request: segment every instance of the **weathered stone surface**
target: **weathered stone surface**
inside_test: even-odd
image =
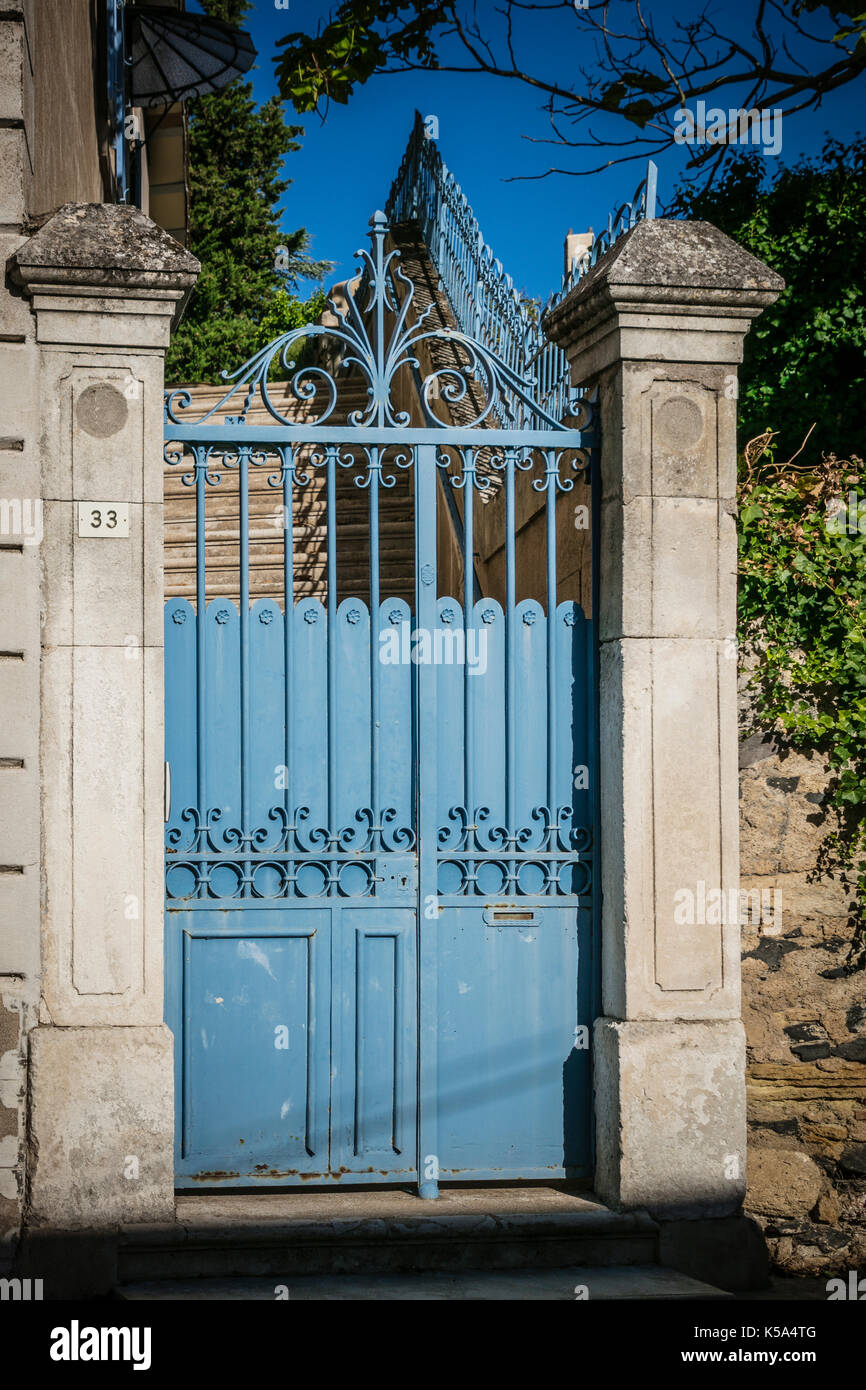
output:
[[[679,891],[698,892],[698,880],[710,885],[736,883],[736,770],[732,758],[720,761],[719,752],[734,721],[732,674],[717,642],[642,638],[601,645],[601,759],[607,771],[601,790],[603,901],[603,1000],[608,1016],[646,1019],[735,1018],[739,1012],[738,968],[739,930],[735,921],[716,924],[695,920],[685,927],[675,920]],[[694,787],[703,787],[698,815]]]
[[[572,363],[575,385],[587,382],[614,363],[631,360],[679,363],[734,363],[742,360],[742,340],[752,321],[785,287],[779,276],[708,223],[661,219],[641,222],[617,242],[563,300],[544,315],[544,327],[549,336],[562,345]]]
[[[644,222],[620,240],[545,318],[545,330],[568,354],[574,385],[598,386],[601,419],[600,746],[605,773],[601,789],[603,1006],[606,1016],[596,1022],[597,1191],[619,1206],[646,1205],[669,1218],[728,1215],[736,1210],[744,1190],[745,1117],[739,987],[740,934],[735,912],[722,918],[686,908],[708,890],[728,901],[738,893],[736,745],[735,578],[736,414],[729,367],[742,360],[743,339],[752,321],[783,289],[781,278],[707,223]]]
[[[824,806],[827,792],[828,770],[824,761],[816,755],[808,757],[790,751],[783,756],[766,749],[764,756],[740,770],[741,868],[744,875],[762,875],[814,870],[817,847],[826,832]]]
[[[830,1190],[822,1195],[819,1199],[815,1209],[815,1219],[820,1222],[831,1225],[837,1225],[840,1217],[840,1206],[838,1198],[834,1190]]]
[[[832,825],[823,810],[829,773],[822,758],[780,753],[773,740],[754,737],[741,760],[740,785],[742,887],[777,894],[781,907],[781,931],[771,937],[747,924],[743,932],[743,1010],[751,1062],[750,1117],[762,1124],[781,1119],[783,1109],[797,1127],[798,1142],[806,1153],[837,1162],[844,1142],[856,1139],[849,1129],[850,1115],[840,1112],[839,1106],[862,1093],[866,1068],[844,1066],[866,1056],[866,1010],[862,1010],[863,975],[851,966],[856,946],[851,890],[839,877],[817,872],[822,843]],[[804,1107],[822,1098],[824,1110],[808,1119]],[[778,1064],[776,1072],[756,1071],[755,1064]],[[740,698],[744,718],[748,718],[748,698]],[[802,1063],[814,1063],[815,1071],[803,1071]]]
[[[597,1135],[596,1190],[603,1199],[621,1207],[645,1207],[654,1214],[668,1219],[725,1216],[736,1212],[744,1193],[745,1157],[744,1036],[740,1022],[623,1022],[601,1018],[595,1025],[595,1076]]]
[[[851,892],[839,878],[817,873],[822,841],[833,825],[825,810],[828,770],[820,757],[780,751],[775,738],[753,735],[740,747],[740,805],[742,885],[781,893],[783,931],[773,939],[748,926],[743,933],[743,997],[750,1061],[748,1089],[750,1130],[748,1202],[758,1213],[775,1266],[791,1274],[830,1274],[858,1267],[866,1255],[866,1182],[857,1166],[866,1135],[858,1118],[866,1087],[866,1015],[863,971],[858,969]],[[748,695],[743,690],[740,701],[743,722],[750,720]],[[806,1207],[820,1179],[824,1187],[813,1208]],[[789,1169],[798,1176],[797,1162],[808,1180],[788,1183]]]
[[[768,1215],[791,1216],[805,1216],[814,1208],[825,1188],[825,1180],[820,1168],[803,1152],[761,1147],[748,1155],[746,1205],[748,1209]]]
[[[179,285],[191,287],[200,271],[200,262],[166,232],[134,206],[108,204],[65,204],[11,257],[10,268],[14,278],[20,283],[99,285],[113,284],[119,287],[162,287],[167,276],[177,279]]]
[[[739,301],[750,295],[757,308],[773,302],[784,287],[784,279],[708,222],[659,219],[641,222],[614,244],[562,302],[546,314],[543,327],[550,337],[567,347],[575,332],[574,321],[579,319],[583,328],[591,312],[587,307],[602,294],[609,299],[630,300],[629,290],[645,290],[654,302],[696,306],[728,303],[733,295]]]
[[[675,288],[687,302],[691,293],[706,288],[755,289],[778,295],[784,287],[783,278],[710,223],[701,221],[656,219],[640,222],[603,256],[580,283],[576,297],[589,294],[597,281],[604,279],[616,284]]]
[[[798,1100],[803,1103],[833,1099],[856,1101],[866,1097],[866,1070],[859,1064],[833,1059],[830,1066],[821,1066],[820,1060],[813,1064],[751,1064],[749,1068],[749,1089],[756,1099],[776,1098]]]
[[[93,1229],[121,1221],[167,1217],[173,1210],[173,1046],[162,1020],[163,774],[162,572],[159,563],[162,496],[162,351],[199,268],[195,258],[134,207],[70,204],[60,209],[27,241],[7,248],[12,279],[25,288],[28,338],[38,349],[38,433],[30,443],[39,466],[39,495],[49,499],[41,571],[32,587],[37,615],[36,685],[8,691],[7,752],[31,753],[21,745],[28,729],[40,739],[31,762],[43,768],[41,846],[25,864],[6,920],[23,921],[36,963],[7,960],[41,988],[40,1023],[29,1035],[27,1174],[30,1219],[35,1227]],[[77,537],[77,503],[108,498],[130,505],[130,535],[94,545]],[[105,857],[108,837],[122,852]]]
[[[172,1057],[172,1035],[164,1025],[152,1027],[34,1028],[30,1035],[30,1084],[32,1099],[30,1123],[30,1220],[36,1226],[101,1230],[122,1222],[170,1220],[174,1211]]]
[[[849,1173],[856,1175],[866,1175],[866,1144],[857,1144],[846,1147],[842,1151],[840,1157],[841,1166]]]

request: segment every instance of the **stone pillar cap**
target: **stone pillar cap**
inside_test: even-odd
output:
[[[646,313],[655,304],[661,313],[670,313],[674,304],[682,310],[759,311],[776,300],[785,285],[781,276],[708,222],[667,219],[643,220],[617,241],[565,297],[545,314],[542,327],[550,339],[565,346],[595,323],[620,308],[642,305]]]
[[[201,269],[199,261],[178,242],[135,207],[119,204],[69,204],[60,207],[10,258],[7,264],[13,280],[26,288],[33,285],[65,287],[92,286],[120,290],[159,290],[189,292]]]

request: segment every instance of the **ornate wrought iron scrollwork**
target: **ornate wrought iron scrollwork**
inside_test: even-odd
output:
[[[399,266],[400,251],[384,249],[389,226],[383,213],[373,215],[372,252],[363,249],[355,253],[362,265],[347,293],[345,309],[328,301],[335,322],[304,325],[279,336],[234,371],[221,373],[224,380],[233,383],[219,401],[204,415],[194,420],[188,413],[193,401],[188,391],[180,389],[165,392],[165,420],[168,434],[172,425],[243,424],[257,400],[277,425],[298,424],[298,417],[281,413],[268,387],[274,367],[288,372],[288,394],[300,406],[310,407],[303,423],[324,427],[334,416],[339,392],[337,377],[324,366],[307,364],[295,369],[295,351],[306,339],[326,337],[341,344],[342,356],[337,372],[347,375],[354,367],[367,382],[368,404],[349,413],[350,428],[405,427],[410,423],[409,413],[396,407],[392,398],[395,378],[402,368],[419,368],[418,348],[437,342],[452,348],[457,360],[428,372],[419,385],[428,425],[446,429],[451,423],[435,414],[434,401],[442,398],[449,407],[474,399],[471,387],[479,388],[482,400],[464,427],[472,429],[493,420],[515,428],[559,430],[566,428],[539,396],[536,379],[524,364],[525,358],[503,349],[498,337],[479,337],[461,328],[427,328],[432,303],[408,322],[416,288]],[[180,461],[173,445],[166,461]],[[393,316],[393,326],[386,333],[385,314]]]
[[[353,821],[332,831],[314,822],[309,807],[299,806],[291,817],[284,806],[275,805],[266,813],[273,826],[260,825],[246,831],[235,825],[221,825],[223,809],[211,808],[202,816],[196,807],[185,807],[180,813],[180,824],[169,827],[166,836],[169,897],[176,898],[264,898],[325,895],[335,891],[344,896],[367,896],[375,890],[374,864],[377,853],[411,853],[415,847],[415,830],[401,823],[396,808],[386,806],[376,816],[368,806],[357,809]],[[303,891],[298,890],[299,875],[306,864],[321,872],[320,892],[312,892],[311,874]],[[174,870],[186,871],[182,892],[172,892],[171,875]],[[272,868],[277,879],[263,884],[260,870]],[[215,880],[214,871],[222,866],[229,873]],[[356,876],[345,872],[353,864],[360,869]]]
[[[572,806],[560,806],[553,811],[545,805],[532,807],[528,823],[511,829],[494,819],[489,806],[477,806],[472,817],[464,805],[449,807],[448,822],[438,828],[438,855],[440,871],[445,870],[446,878],[442,891],[457,896],[497,893],[522,896],[575,895],[581,897],[592,891],[592,832],[588,827],[571,825],[574,813]],[[499,877],[499,882],[491,881],[491,872]]]

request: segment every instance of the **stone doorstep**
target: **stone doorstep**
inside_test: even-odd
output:
[[[121,1228],[118,1256],[119,1283],[162,1278],[180,1279],[201,1276],[355,1273],[450,1269],[634,1265],[653,1264],[657,1258],[657,1225],[645,1212],[615,1213],[590,1197],[554,1187],[446,1188],[437,1202],[425,1201],[406,1189],[252,1194],[179,1194],[174,1223],[132,1225]]]
[[[647,1264],[616,1268],[577,1266],[552,1270],[530,1268],[513,1271],[468,1270],[460,1273],[433,1272],[397,1275],[351,1275],[293,1278],[286,1288],[289,1301],[567,1301],[652,1300],[729,1300],[733,1296],[673,1270]],[[119,1290],[119,1297],[128,1301],[277,1301],[274,1278],[211,1279],[131,1283]]]

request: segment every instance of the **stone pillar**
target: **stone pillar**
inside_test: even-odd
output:
[[[173,1211],[173,1040],[163,1021],[163,942],[162,409],[163,363],[170,332],[200,268],[193,257],[135,208],[94,204],[64,206],[11,256],[9,272],[30,303],[35,322],[39,380],[41,497],[44,503],[40,708],[29,713],[41,726],[42,986],[38,1025],[29,1033],[28,1216],[29,1227],[104,1229],[120,1222],[169,1218]]]
[[[596,1191],[618,1208],[645,1207],[666,1218],[720,1217],[739,1210],[745,1190],[745,1040],[740,1018],[736,656],[736,371],[751,322],[784,288],[780,277],[707,223],[658,220],[641,222],[609,250],[544,322],[569,357],[574,384],[598,388],[601,429],[599,547],[600,763],[603,1016],[594,1023],[594,1065],[597,1142]]]

